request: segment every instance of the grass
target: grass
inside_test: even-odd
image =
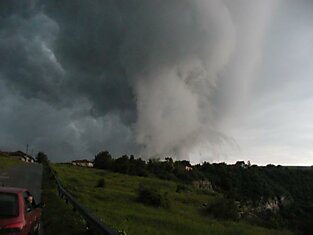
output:
[[[289,235],[293,233],[286,231],[272,230],[254,226],[244,223],[240,223],[228,221],[221,221],[208,217],[203,214],[203,204],[214,200],[217,195],[200,192],[195,190],[176,193],[177,183],[172,181],[167,181],[149,177],[149,178],[125,175],[101,170],[84,168],[67,165],[53,165],[63,184],[83,205],[89,209],[106,224],[116,229],[125,231],[129,235],[141,234],[158,235],[191,235],[189,234],[201,235]],[[137,202],[137,189],[140,184],[151,186],[160,191],[161,194],[166,193],[171,203],[169,208],[156,207],[146,206]],[[95,187],[100,179],[105,179],[105,187]]]
[[[21,163],[23,162],[13,157],[9,157],[0,155],[0,170],[8,169],[15,166],[19,164],[23,164]]]
[[[42,219],[42,223],[45,235],[84,235],[88,234],[86,231],[86,227],[81,217],[76,213],[72,210],[71,206],[65,203],[66,202],[59,197],[58,198],[56,186],[52,180],[51,175],[48,174],[47,169],[45,169],[43,174],[42,199],[45,203],[45,207],[43,211]]]

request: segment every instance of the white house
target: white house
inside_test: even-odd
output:
[[[188,171],[192,171],[194,169],[190,166],[185,166],[185,170]]]
[[[92,167],[94,166],[93,162],[90,161],[86,159],[82,159],[84,160],[76,160],[72,161],[72,165],[76,166],[87,167]]]

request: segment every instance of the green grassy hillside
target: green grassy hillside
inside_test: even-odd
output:
[[[1,156],[0,154],[0,170],[8,169],[9,168],[19,164],[23,164],[21,163],[23,162],[15,158],[11,157]]]
[[[256,235],[288,235],[292,233],[285,231],[271,230],[246,224],[227,221],[219,221],[209,217],[203,213],[203,204],[212,202],[218,195],[211,193],[194,190],[176,193],[177,183],[173,181],[160,180],[156,178],[132,176],[120,174],[102,170],[90,169],[65,165],[53,165],[54,168],[57,172],[63,184],[80,202],[98,216],[105,223],[119,230],[124,230],[128,235],[147,234],[151,235],[170,234],[188,235],[192,234],[233,235],[247,234]],[[144,185],[152,187],[159,191],[163,195],[166,193],[170,206],[168,208],[147,206],[137,202],[138,185]],[[100,179],[104,179],[104,187],[96,187],[97,183]]]

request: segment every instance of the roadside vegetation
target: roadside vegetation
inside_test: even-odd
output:
[[[0,155],[0,170],[8,169],[15,166],[19,164],[22,164],[23,162],[13,157],[11,157]]]
[[[99,218],[106,224],[120,231],[124,231],[128,235],[142,234],[157,235],[161,234],[182,235],[186,234],[205,235],[209,234],[228,235],[289,235],[293,233],[287,231],[274,229],[269,229],[234,220],[231,213],[228,209],[229,204],[223,205],[225,212],[218,220],[214,216],[214,212],[219,211],[215,209],[221,201],[222,194],[215,192],[209,188],[199,188],[179,181],[159,179],[153,176],[149,176],[149,171],[146,177],[116,173],[105,170],[84,168],[72,166],[68,164],[54,164],[53,167],[56,171],[66,189],[81,203],[88,208]],[[47,214],[52,213],[47,211]]]
[[[53,180],[46,167],[43,174],[42,199],[45,203],[45,207],[43,211],[42,220],[42,224],[44,231],[44,235],[87,235],[86,227],[81,217],[76,213],[72,209],[69,205],[57,195],[57,190]]]

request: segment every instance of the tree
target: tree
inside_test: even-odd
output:
[[[118,158],[114,161],[114,163],[113,167],[114,171],[121,173],[128,174],[129,172],[130,165],[129,163],[129,159],[127,155],[123,155],[122,157]]]
[[[36,157],[36,161],[40,163],[46,163],[48,160],[48,158],[46,154],[42,152],[38,152],[37,156]]]
[[[104,169],[112,169],[113,160],[111,154],[107,151],[102,151],[95,156],[94,165],[95,168]]]

